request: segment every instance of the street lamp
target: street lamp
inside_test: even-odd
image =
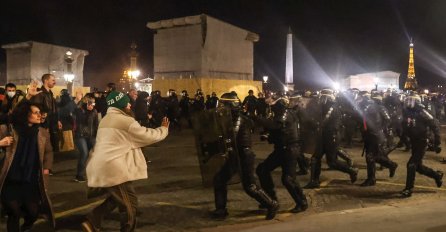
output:
[[[128,70],[127,72],[129,88],[132,89],[133,87],[134,82],[135,82],[140,75],[141,74],[139,70]]]
[[[74,81],[75,76],[73,73],[72,68],[72,64],[74,60],[72,57],[73,53],[69,50],[65,53],[64,60],[67,65],[67,72],[64,74],[64,78],[67,84],[67,89],[70,95],[72,95],[73,79]]]
[[[266,76],[263,76],[263,80],[265,84],[266,84],[268,80],[268,76],[264,75]]]

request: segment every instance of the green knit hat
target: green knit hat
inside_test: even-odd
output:
[[[121,109],[125,109],[130,101],[129,97],[125,94],[121,92],[113,91],[111,92],[110,92],[106,98],[107,104],[109,107],[113,107]]]

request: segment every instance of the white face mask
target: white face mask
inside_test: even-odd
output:
[[[7,95],[11,98],[15,96],[16,92],[14,91],[12,92],[7,92]]]

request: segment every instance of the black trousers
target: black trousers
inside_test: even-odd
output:
[[[282,174],[281,179],[282,183],[286,188],[289,193],[297,205],[301,205],[303,200],[305,199],[302,188],[296,178],[296,170],[297,158],[300,152],[300,148],[299,144],[292,144],[287,146],[275,146],[274,151],[261,163],[259,165],[256,170],[260,181],[261,186],[272,199],[277,199],[276,193],[274,189],[275,188],[271,173],[277,168],[280,167],[282,168]]]
[[[271,199],[256,183],[256,179],[254,173],[255,159],[255,155],[249,147],[242,147],[238,148],[239,152],[239,161],[241,172],[241,179],[244,191],[251,197],[258,201],[259,203],[268,207],[273,203]],[[215,175],[214,180],[214,185],[215,205],[216,209],[225,209],[227,202],[227,184],[230,180],[238,171],[238,167],[235,160],[228,160],[219,172]]]
[[[427,140],[414,140],[416,141],[411,141],[412,150],[412,154],[407,164],[407,172],[406,185],[406,189],[412,189],[414,186],[414,184],[416,172],[434,179],[438,176],[437,172],[436,172],[432,169],[424,165],[423,166],[422,160],[425,154],[427,144]]]
[[[30,229],[36,220],[37,220],[40,208],[41,197],[39,188],[37,184],[19,183],[10,183],[6,182],[3,187],[1,194],[2,205],[8,217],[7,222],[7,232],[17,232],[21,231],[20,226],[20,218],[24,217],[24,223],[22,226],[22,230],[26,229]]]
[[[316,151],[313,155],[311,159],[311,181],[318,181],[321,173],[321,161],[323,156],[326,155],[326,160],[329,167],[336,170],[346,173],[351,173],[352,171],[351,167],[345,162],[338,160],[338,156],[337,153],[339,149],[337,142],[333,141],[332,137],[321,137],[321,143],[317,146]]]
[[[367,179],[372,180],[376,180],[375,176],[376,172],[376,163],[378,163],[384,167],[389,168],[395,167],[397,164],[389,159],[385,152],[385,144],[384,135],[383,133],[379,136],[368,136],[364,138],[364,142],[366,149],[367,176]]]

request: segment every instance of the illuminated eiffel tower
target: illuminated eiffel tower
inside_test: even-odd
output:
[[[406,81],[404,85],[404,90],[415,90],[419,87],[418,86],[417,82],[415,78],[414,57],[414,54],[413,49],[414,45],[411,38],[409,54],[409,64],[407,77]]]

